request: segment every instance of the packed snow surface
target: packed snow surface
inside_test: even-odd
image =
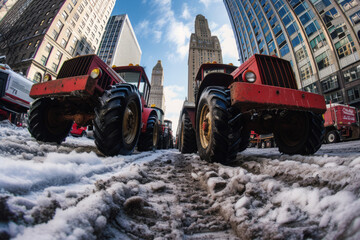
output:
[[[136,152],[130,156],[105,157],[99,153],[92,139],[68,137],[62,145],[38,142],[33,139],[26,129],[16,127],[4,120],[0,125],[0,239],[185,239],[360,239],[360,140],[324,145],[314,156],[282,155],[275,148],[263,149],[250,148],[238,154],[236,161],[229,166],[202,161],[197,154],[182,155],[176,150],[158,150],[154,152]]]

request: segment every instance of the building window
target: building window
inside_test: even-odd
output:
[[[68,15],[64,10],[62,13],[62,16],[64,19],[66,21],[68,17]]]
[[[47,61],[47,57],[43,55],[42,54],[41,60],[40,60],[42,64],[42,65],[46,66]]]
[[[61,45],[64,49],[66,47],[67,43],[67,41],[63,38],[61,41]]]
[[[339,41],[340,42],[335,43],[335,47],[337,51],[339,58],[340,59],[351,54],[352,54],[352,47],[354,44],[350,35],[348,35],[348,36]],[[354,49],[355,51],[355,48]]]
[[[311,41],[310,42],[311,47],[313,51],[314,52],[315,52],[321,48],[322,47],[326,45],[326,41],[323,33],[322,33],[317,36]]]
[[[315,58],[315,60],[318,66],[318,69],[321,70],[324,68],[325,68],[330,65],[329,56],[328,58],[327,52],[325,52],[321,54]]]
[[[61,31],[61,30],[64,25],[60,20],[57,22],[57,25],[60,31]]]
[[[312,69],[310,63],[309,63],[305,65],[300,68],[300,75],[301,81],[305,80],[311,77],[312,75]]]
[[[330,102],[335,103],[341,103],[343,101],[343,97],[341,91],[339,91],[325,95],[325,98],[326,104],[329,104]]]
[[[295,52],[296,56],[297,62],[299,62],[306,58],[307,57],[308,57],[307,53],[304,47]]]
[[[58,66],[58,64],[56,63],[52,63],[52,70],[55,72],[57,72]]]
[[[36,72],[33,79],[34,82],[39,82],[37,83],[41,82],[42,78],[42,77],[41,73],[37,72]]]
[[[70,14],[72,12],[73,8],[73,6],[69,3],[67,7],[67,8]]]
[[[360,65],[357,66],[352,68],[346,71],[344,71],[344,78],[346,83],[347,83],[358,80],[360,79]]]
[[[331,76],[322,81],[321,82],[321,86],[324,93],[331,91],[332,91],[339,88],[339,85],[337,75],[333,75],[335,76]]]
[[[287,44],[285,44],[284,47],[281,48],[280,51],[281,56],[284,56],[290,52],[289,48]]]
[[[76,5],[77,4],[77,0],[72,0],[73,4]]]
[[[319,93],[318,89],[317,88],[316,83],[314,83],[309,85],[305,87],[304,86],[304,91],[310,92],[313,93]]]
[[[349,103],[360,101],[360,86],[357,86],[348,90],[347,91],[348,99]]]
[[[73,19],[76,21],[78,21],[79,17],[80,17],[78,13],[75,13]]]
[[[59,33],[54,29],[52,33],[52,38],[55,40],[57,40]]]
[[[350,16],[350,19],[353,25],[355,25],[360,23],[360,11],[359,11],[354,14]]]

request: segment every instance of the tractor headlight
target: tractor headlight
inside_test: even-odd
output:
[[[95,68],[91,71],[90,76],[91,78],[95,79],[99,77],[100,75],[101,77],[101,69],[99,68]]]
[[[249,70],[245,72],[243,76],[243,80],[248,82],[250,83],[254,83],[256,80],[256,74],[253,72]]]
[[[49,74],[45,74],[44,79],[43,78],[44,82],[51,81],[52,80],[52,76]]]

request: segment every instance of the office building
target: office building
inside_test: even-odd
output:
[[[232,25],[237,42],[240,60],[244,62],[256,53],[272,55],[276,55],[290,61],[297,79],[298,87],[306,91],[323,94],[327,103],[331,102],[344,103],[360,107],[360,48],[359,44],[360,30],[360,5],[357,0],[246,0],[240,1],[224,0]]]
[[[98,56],[105,62],[110,66],[116,65],[117,66],[122,66],[127,65],[131,63],[135,65],[140,64],[142,51],[139,45],[128,16],[129,15],[123,14],[125,15],[111,16],[107,24],[98,52]]]
[[[164,84],[164,76],[163,67],[161,61],[159,60],[152,70],[151,85],[150,97],[149,101],[149,105],[153,105],[153,104],[157,107],[161,109],[165,112],[165,100],[163,82]]]
[[[222,63],[222,53],[220,43],[216,36],[211,36],[211,32],[208,25],[207,19],[201,15],[197,15],[195,21],[195,33],[192,33],[190,39],[189,47],[188,70],[188,102],[195,102],[194,96],[195,78],[201,64],[208,62],[213,62]]]
[[[64,61],[78,55],[96,53],[98,48],[108,20],[115,4],[115,0],[106,1],[104,0],[61,0],[63,1],[55,0],[44,1],[38,0],[19,0],[9,11],[0,24],[0,55],[6,56],[6,63],[16,71],[22,72],[27,77],[37,82],[42,81],[44,74],[49,73],[55,78],[60,67]]]

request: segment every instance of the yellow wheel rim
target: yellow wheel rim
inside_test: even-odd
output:
[[[209,105],[204,105],[201,110],[200,118],[198,127],[200,131],[199,132],[200,142],[202,146],[202,148],[206,149],[208,146],[210,142],[212,130],[211,125],[211,117],[210,110],[208,106]]]
[[[132,144],[136,137],[137,131],[138,131],[139,121],[139,112],[135,102],[131,101],[127,106],[125,110],[123,121],[123,138],[126,144]]]
[[[156,147],[157,143],[158,135],[158,124],[156,123],[154,124],[153,133],[153,147]]]

